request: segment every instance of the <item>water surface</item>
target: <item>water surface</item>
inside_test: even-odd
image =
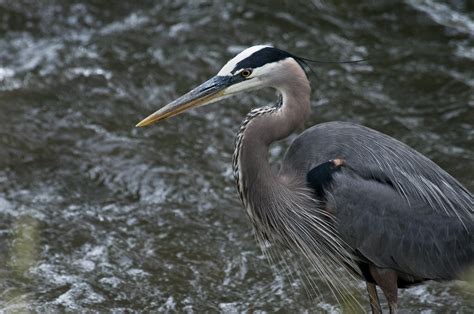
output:
[[[301,56],[325,60],[370,59],[360,64],[314,65],[311,124],[333,120],[354,121],[395,136],[430,157],[472,190],[474,186],[473,170],[474,108],[474,7],[470,1],[373,1],[362,4],[358,1],[137,1],[129,2],[0,0],[0,308],[12,311],[96,311],[243,312],[339,312],[335,299],[323,287],[320,296],[308,296],[300,278],[285,277],[265,260],[257,246],[235,190],[231,170],[233,138],[245,113],[251,108],[275,100],[272,92],[254,93],[196,110],[146,129],[133,128],[140,119],[216,73],[228,59],[249,45],[269,43]],[[455,283],[430,283],[400,292],[400,307],[418,312],[474,311],[474,296]],[[273,161],[278,161],[291,138],[275,145],[271,151]],[[364,294],[364,285],[359,282],[359,293]],[[362,305],[368,309],[367,299],[361,298]]]

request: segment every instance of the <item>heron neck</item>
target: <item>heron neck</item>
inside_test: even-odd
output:
[[[281,96],[281,103],[276,106],[259,108],[251,111],[243,123],[236,142],[236,150],[234,158],[234,169],[240,196],[245,206],[248,207],[248,200],[261,200],[274,197],[267,194],[271,191],[276,192],[280,184],[284,184],[272,169],[268,159],[268,151],[270,144],[286,137],[303,125],[310,112],[310,89],[309,82],[301,69],[302,74],[289,82],[275,86]]]

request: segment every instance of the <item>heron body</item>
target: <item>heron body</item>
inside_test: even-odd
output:
[[[240,92],[267,87],[276,89],[280,98],[275,105],[254,109],[247,115],[237,135],[233,161],[233,169],[239,195],[250,219],[259,242],[269,241],[290,249],[306,258],[335,294],[344,292],[338,288],[345,285],[340,274],[344,269],[366,280],[372,312],[381,312],[375,285],[379,286],[388,300],[391,312],[395,312],[397,307],[397,289],[427,280],[445,280],[456,279],[474,263],[474,218],[472,194],[456,180],[425,156],[393,138],[371,129],[353,123],[331,122],[313,126],[296,138],[287,151],[278,173],[273,170],[268,161],[268,151],[270,144],[286,137],[300,128],[310,113],[310,85],[302,65],[303,60],[284,51],[268,46],[254,46],[245,50],[229,61],[213,78],[149,116],[137,125],[142,126],[170,117],[190,108],[212,103]]]

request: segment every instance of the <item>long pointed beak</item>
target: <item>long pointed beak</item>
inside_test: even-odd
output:
[[[225,76],[215,76],[192,90],[153,113],[141,121],[135,126],[139,127],[143,127],[164,119],[174,116],[191,108],[205,105],[221,99],[225,96],[225,90],[230,84],[230,78]]]

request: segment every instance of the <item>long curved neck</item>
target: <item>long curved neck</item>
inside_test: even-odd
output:
[[[252,224],[256,237],[260,244],[267,240],[287,248],[292,248],[307,258],[319,273],[330,273],[335,265],[339,267],[344,266],[354,270],[358,269],[352,256],[352,251],[335,230],[328,214],[306,186],[304,178],[299,177],[296,173],[286,172],[280,176],[273,172],[268,161],[268,151],[270,143],[286,137],[297,129],[310,114],[310,85],[304,73],[300,67],[300,72],[289,81],[273,86],[279,91],[281,103],[273,107],[265,107],[252,110],[244,121],[237,136],[233,166],[239,194]],[[328,284],[331,290],[340,293],[350,293],[344,285],[344,279],[332,277]],[[343,272],[343,276],[352,275]]]
[[[261,203],[265,200],[270,204],[275,195],[279,195],[278,190],[283,183],[272,170],[268,160],[268,153],[269,145],[273,142],[285,138],[301,126],[310,113],[310,86],[304,72],[295,61],[295,68],[291,69],[292,79],[281,82],[274,85],[281,96],[280,100],[281,104],[271,107],[258,108],[251,111],[244,121],[236,140],[236,147],[234,155],[234,171],[240,196],[251,218],[254,214],[249,206],[249,201],[252,208],[258,207],[257,203]]]

